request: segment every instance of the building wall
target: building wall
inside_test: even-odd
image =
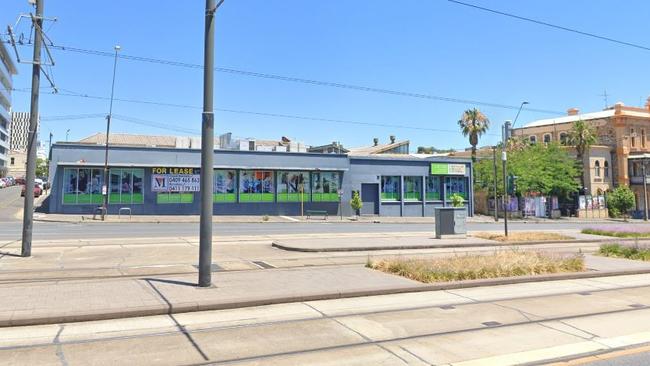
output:
[[[16,70],[15,66],[5,45],[0,42],[0,176],[6,175],[8,169],[9,161],[8,157],[10,146],[9,132],[11,119],[11,91],[13,86],[12,81],[12,75],[16,74]]]
[[[8,176],[19,177],[24,177],[26,173],[26,163],[27,155],[26,151],[15,151],[11,150],[8,156],[9,160],[8,161]]]
[[[239,170],[308,171],[313,173],[331,171],[340,172],[342,196],[339,209],[339,202],[286,202],[267,202],[245,203],[214,203],[214,213],[228,215],[248,214],[257,215],[300,215],[301,210],[325,210],[331,215],[354,215],[349,205],[353,191],[359,191],[363,183],[380,184],[381,175],[400,176],[417,176],[423,180],[429,174],[431,162],[444,161],[465,164],[468,195],[468,211],[472,213],[470,159],[433,158],[429,159],[406,160],[383,158],[350,158],[346,155],[330,154],[263,152],[249,151],[224,151],[216,150],[214,158],[216,169],[222,168]],[[112,147],[109,152],[110,167],[136,167],[144,169],[144,204],[121,204],[109,205],[109,212],[116,213],[119,207],[131,207],[134,214],[199,214],[199,193],[195,192],[193,202],[185,204],[156,204],[156,194],[151,191],[152,167],[200,167],[200,152],[196,150],[178,149],[122,147]],[[52,149],[52,160],[50,166],[50,176],[53,180],[49,206],[50,213],[91,214],[96,204],[63,204],[64,168],[71,167],[103,169],[104,151],[103,146],[85,146],[69,144],[55,144]],[[411,202],[402,199],[394,202],[381,202],[378,213],[382,216],[433,216],[431,207],[451,204],[444,199],[430,203],[423,200]],[[423,198],[425,187],[422,183]]]

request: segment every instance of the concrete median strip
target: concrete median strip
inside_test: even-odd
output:
[[[376,239],[356,239],[348,240],[340,238],[334,239],[298,240],[273,240],[272,246],[286,251],[307,252],[355,252],[397,250],[428,249],[472,248],[489,247],[501,247],[505,248],[545,244],[564,244],[617,243],[634,241],[633,239],[611,238],[604,238],[540,241],[502,242],[478,238],[462,239],[437,239],[421,238],[399,238],[400,244],[395,244],[395,239],[391,238],[383,241]],[[649,237],[637,241],[650,241]]]
[[[0,288],[0,327],[33,325],[100,320],[239,308],[286,303],[381,295],[504,285],[533,282],[568,280],[641,274],[650,274],[650,268],[616,271],[592,271],[577,273],[528,276],[431,284],[424,284],[354,265],[311,268],[275,269],[234,273],[223,273],[215,277],[215,288],[201,289],[194,286],[195,276],[154,277],[105,281],[57,281],[5,286]]]

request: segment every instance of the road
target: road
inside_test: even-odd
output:
[[[0,329],[0,364],[107,365],[121,364],[154,365],[226,364],[233,365],[445,365],[472,360],[477,365],[543,364],[572,355],[595,354],[649,342],[650,307],[650,275],[621,277],[613,277],[587,280],[524,284],[479,288],[318,301],[135,318]],[[637,360],[648,360],[637,354]]]
[[[35,222],[33,235],[34,239],[72,239],[118,237],[127,237],[131,238],[146,237],[198,236],[199,228],[199,223],[83,223],[79,224],[69,223]],[[215,223],[213,227],[214,236],[289,234],[314,233],[352,233],[375,232],[433,232],[433,225],[421,224],[392,224],[384,223],[380,224],[362,223],[308,223],[289,222],[285,223]],[[594,224],[577,222],[565,223],[530,223],[517,222],[508,224],[510,230],[547,230],[551,231],[574,229],[594,226]],[[15,240],[20,238],[21,232],[21,221],[5,222],[0,221],[0,240]],[[468,231],[483,231],[502,230],[504,224],[486,223],[468,223]]]
[[[18,221],[15,217],[16,213],[22,209],[24,201],[21,197],[20,194],[22,187],[18,185],[14,186],[0,189],[0,223],[6,223],[12,221]]]

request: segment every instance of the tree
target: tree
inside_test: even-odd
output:
[[[352,199],[350,202],[351,209],[352,207],[353,211],[354,209],[355,215],[359,215],[360,210],[363,206],[363,202],[362,202],[358,191],[354,191]]]
[[[525,146],[517,144],[509,148],[507,167],[509,173],[517,177],[517,183],[518,193],[536,193],[544,195],[553,195],[567,198],[569,194],[577,191],[579,185],[576,179],[579,173],[571,156],[556,143],[547,144],[530,144]],[[475,164],[475,189],[485,189],[492,196],[494,187],[494,173],[492,159],[484,159]],[[503,195],[502,164],[497,162],[497,189],[498,195]]]
[[[490,122],[488,118],[483,113],[474,107],[465,111],[458,122],[460,128],[463,136],[468,137],[469,135],[469,142],[472,147],[472,161],[476,163],[476,148],[480,136],[486,133],[489,128]]]
[[[595,127],[593,125],[582,120],[575,121],[572,127],[568,134],[568,138],[567,140],[568,144],[575,147],[578,161],[580,165],[581,175],[580,174],[581,186],[585,188],[584,163],[585,154],[589,149],[589,147],[597,142],[597,135]]]
[[[47,177],[48,175],[48,164],[46,160],[41,158],[37,158],[36,163],[36,177]]]
[[[635,204],[635,198],[634,194],[629,187],[625,186],[619,186],[612,191],[607,197],[607,205],[610,211],[610,215],[615,217],[622,214],[625,220],[627,220],[627,212],[633,208]]]

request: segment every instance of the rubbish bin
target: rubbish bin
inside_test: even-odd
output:
[[[465,207],[441,207],[439,208],[435,208],[435,233],[437,239],[454,238],[466,238],[466,222],[467,212]]]

